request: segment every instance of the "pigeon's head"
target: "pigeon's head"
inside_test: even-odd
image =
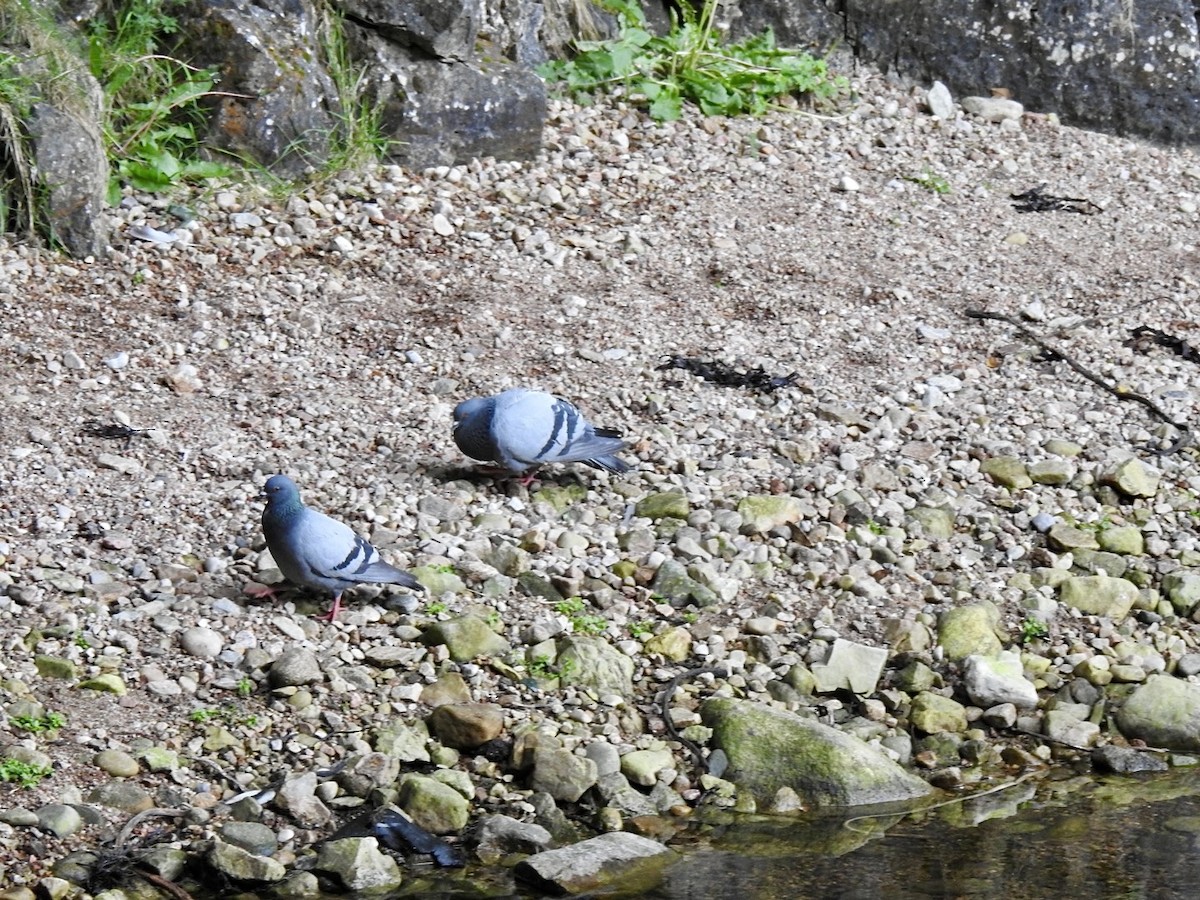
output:
[[[474,398],[460,403],[455,407],[453,414],[454,422],[453,439],[457,446],[469,457],[479,460],[489,460],[493,455],[490,450],[495,446],[490,434],[495,406],[493,398]]]
[[[465,424],[478,419],[482,416],[486,416],[493,404],[492,398],[474,398],[459,403],[452,412],[456,430]]]
[[[266,498],[268,505],[286,505],[294,502],[299,503],[299,492],[297,487],[291,479],[283,474],[273,475],[265,484],[261,495]]]

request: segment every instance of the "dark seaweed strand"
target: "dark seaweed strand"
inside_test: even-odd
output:
[[[1200,364],[1200,351],[1183,339],[1160,330],[1149,326],[1141,325],[1130,330],[1131,338],[1124,344],[1137,349],[1141,349],[1141,345],[1146,341],[1171,349],[1184,360],[1195,363]]]
[[[665,688],[660,705],[660,710],[666,730],[673,740],[677,741],[690,752],[698,768],[703,773],[708,773],[709,769],[708,764],[699,745],[681,735],[675,727],[669,715],[671,701],[680,685],[685,682],[705,674],[724,674],[724,669],[717,667],[696,667],[680,673],[670,680]]]
[[[1122,389],[1090,371],[1064,352],[1031,331],[1012,315],[977,309],[967,309],[964,314],[969,318],[1001,321],[1010,324],[1024,337],[1035,345],[1050,359],[1061,360],[1079,375],[1120,399],[1135,402],[1145,407],[1154,417],[1180,431],[1179,437],[1166,448],[1147,448],[1149,452],[1158,455],[1166,455],[1179,451],[1189,443],[1191,438],[1191,425],[1176,422],[1151,399],[1135,392]]]
[[[747,387],[766,393],[794,385],[799,376],[798,371],[785,376],[771,376],[760,366],[747,371],[740,371],[719,360],[706,360],[678,355],[669,355],[663,363],[656,367],[656,372],[677,368],[687,371],[709,382],[725,386],[740,387]]]
[[[1020,193],[1010,195],[1018,212],[1029,212],[1066,211],[1087,215],[1094,215],[1104,211],[1099,205],[1085,198],[1062,197],[1044,192],[1045,184]]]

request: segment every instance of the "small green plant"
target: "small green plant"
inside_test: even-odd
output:
[[[576,672],[577,666],[577,661],[573,658],[559,660],[557,667],[558,673],[560,677],[569,677]]]
[[[247,677],[243,677],[238,682],[236,690],[239,695],[245,697],[253,693],[254,689],[254,682]]]
[[[528,663],[526,667],[530,675],[541,678],[549,677],[554,674],[554,668],[552,659],[547,656],[539,656]]]
[[[53,712],[49,712],[39,717],[17,715],[10,718],[10,723],[15,727],[31,733],[40,733],[60,728],[67,722],[63,715]]]
[[[429,614],[436,616],[446,611],[448,607],[446,603],[442,601],[434,601],[426,604],[426,609]]]
[[[91,73],[100,82],[109,104],[104,131],[115,173],[109,187],[109,203],[119,202],[122,181],[130,183],[138,190],[161,191],[179,184],[229,174],[230,167],[199,158],[200,139],[196,130],[204,119],[200,99],[213,94],[215,72],[196,68],[158,51],[161,43],[175,33],[179,24],[167,11],[183,0],[125,0],[114,7],[111,17],[93,18],[88,31],[88,62]]]
[[[366,87],[367,66],[352,62],[344,29],[344,17],[329,2],[317,5],[320,13],[319,30],[321,52],[337,92],[338,102],[335,112],[339,126],[332,137],[329,160],[324,169],[331,172],[355,168],[383,157],[395,142],[383,134],[382,106],[367,94]]]
[[[34,788],[45,778],[51,774],[51,768],[47,766],[39,766],[29,763],[12,759],[0,760],[0,782],[15,783],[24,788]]]
[[[644,13],[636,0],[603,0],[602,5],[616,15],[620,27],[617,39],[577,42],[578,53],[572,60],[547,62],[537,70],[546,80],[563,82],[571,95],[582,96],[624,84],[630,97],[647,105],[651,117],[662,122],[680,118],[684,101],[694,102],[705,115],[763,114],[783,95],[803,95],[820,100],[830,100],[846,88],[845,79],[830,77],[824,62],[805,53],[776,47],[772,31],[734,43],[722,44],[714,22],[719,0],[706,0],[698,13],[689,2],[680,4],[669,35],[655,36],[648,30]]]
[[[577,615],[570,618],[573,631],[580,634],[595,635],[602,633],[606,628],[608,623],[604,617],[596,615]]]
[[[203,725],[215,721],[219,721],[229,725],[242,725],[253,728],[258,722],[257,716],[253,714],[247,714],[237,707],[231,704],[227,704],[217,708],[203,708],[191,711],[188,718],[194,723]]]
[[[939,195],[944,195],[951,192],[951,187],[949,182],[945,177],[938,175],[931,170],[927,168],[918,176],[907,176],[905,179]]]
[[[81,633],[77,633],[73,640],[75,646],[81,649],[90,649],[91,645],[89,641]]]
[[[682,621],[686,624],[693,624],[698,620],[699,616],[697,612],[693,611],[688,611],[681,614]]]
[[[653,630],[652,623],[644,621],[629,622],[628,629],[632,635],[637,638],[652,634]]]
[[[874,535],[883,535],[886,530],[884,526],[872,519],[866,522],[867,529]]]
[[[586,609],[586,605],[581,597],[575,596],[559,601],[554,604],[555,611],[561,615],[569,617],[581,613]]]
[[[1049,634],[1046,624],[1040,620],[1032,617],[1027,617],[1020,625],[1022,643],[1028,643],[1032,641],[1046,638]]]

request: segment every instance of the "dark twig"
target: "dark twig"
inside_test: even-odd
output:
[[[135,874],[150,884],[156,887],[177,900],[194,900],[191,894],[177,884],[155,873],[140,868],[135,870]]]
[[[793,386],[799,377],[799,373],[795,372],[785,376],[771,376],[761,366],[745,371],[739,371],[727,364],[718,360],[706,360],[678,355],[671,355],[655,370],[683,369],[709,382],[725,386],[746,387],[765,393],[770,393],[782,388]]]
[[[696,667],[680,673],[670,680],[664,690],[660,705],[660,711],[668,734],[682,745],[691,753],[698,769],[705,773],[709,771],[708,763],[699,745],[679,733],[670,717],[670,704],[679,686],[683,683],[705,674],[724,674],[724,669],[717,667]]]
[[[1154,417],[1180,431],[1179,437],[1166,448],[1149,450],[1157,455],[1165,455],[1176,452],[1186,446],[1190,439],[1191,425],[1174,421],[1165,411],[1149,398],[1114,384],[1095,374],[1053,345],[1031,331],[1012,315],[977,309],[965,310],[967,318],[1001,321],[1010,324],[1025,338],[1037,346],[1045,358],[1063,361],[1078,374],[1120,399],[1135,402],[1146,408]]]
[[[1086,215],[1095,215],[1103,211],[1099,205],[1085,198],[1061,197],[1044,192],[1045,184],[1017,194],[1009,194],[1018,212],[1068,211]]]
[[[128,840],[136,826],[148,818],[157,817],[168,817],[179,818],[186,815],[186,811],[181,809],[165,808],[151,808],[138,813],[128,820],[113,842],[114,850],[123,851]]]

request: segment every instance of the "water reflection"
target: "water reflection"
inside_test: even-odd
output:
[[[673,868],[657,897],[666,900],[705,900],[736,897],[740,900],[803,900],[807,898],[915,900],[919,898],[1143,898],[1157,900],[1200,897],[1200,781],[1191,773],[1149,778],[1071,778],[1038,785],[1029,780],[1006,791],[910,815],[851,821],[848,829],[841,820],[733,822],[710,827],[682,863]]]
[[[652,900],[932,900],[936,898],[1001,898],[1008,900],[1192,900],[1200,895],[1200,772],[1178,772],[1163,776],[1096,778],[1058,774],[921,811],[863,816],[807,816],[795,819],[729,816],[695,824],[670,843],[683,857],[670,870]],[[409,869],[404,886],[387,900],[526,900],[545,896],[512,880],[510,869],[440,869],[426,866]],[[199,892],[194,897],[229,897]]]

